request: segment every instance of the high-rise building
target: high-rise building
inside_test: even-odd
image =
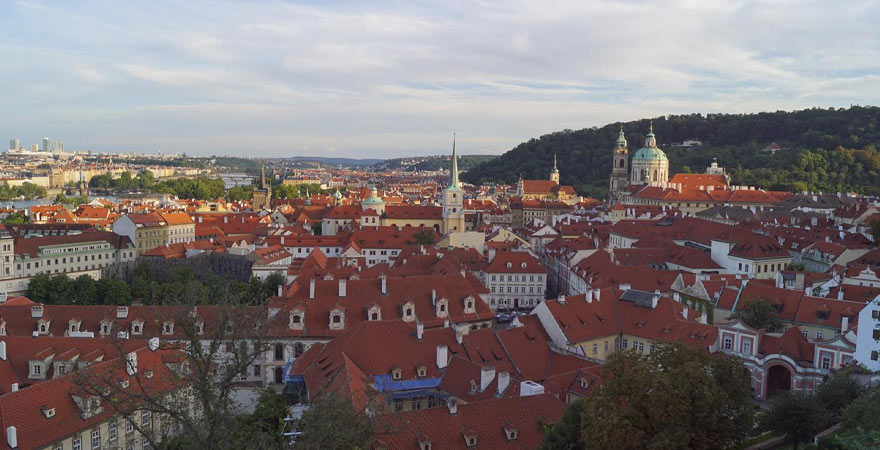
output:
[[[51,147],[51,142],[49,138],[48,137],[44,137],[42,141],[43,146],[43,150],[44,152],[48,152],[51,151],[50,145]]]
[[[59,152],[64,152],[64,142],[63,140],[59,142],[59,146],[58,148]]]
[[[17,139],[14,138],[10,140],[10,145],[9,149],[12,150],[18,150],[20,147],[20,141]]]
[[[31,151],[33,152],[37,152],[38,150],[38,144],[32,144],[31,147]]]

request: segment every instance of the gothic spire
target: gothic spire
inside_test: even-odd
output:
[[[455,134],[454,132],[453,141],[452,164],[451,172],[450,187],[459,188],[460,186],[458,168],[457,159],[457,155],[455,141]]]

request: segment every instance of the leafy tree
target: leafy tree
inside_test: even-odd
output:
[[[880,430],[880,387],[876,387],[864,392],[861,396],[850,404],[843,412],[841,416],[841,422],[845,428],[851,429],[862,428],[868,430]]]
[[[842,370],[836,373],[822,384],[819,387],[816,392],[817,399],[834,417],[838,417],[847,406],[860,396],[863,390],[861,384],[849,375],[854,371],[850,369],[848,370]]]
[[[88,275],[81,275],[74,279],[73,281],[71,290],[73,295],[71,300],[74,304],[83,305],[95,304],[97,296],[97,287],[94,279]]]
[[[43,303],[48,303],[50,288],[50,276],[44,273],[40,273],[30,278],[28,285],[28,298],[36,302]]]
[[[265,389],[261,391],[252,419],[253,427],[259,430],[266,435],[277,436],[279,440],[278,447],[281,448],[281,438],[284,427],[284,421],[289,412],[288,407],[282,398],[271,389]]]
[[[581,436],[581,419],[584,411],[586,400],[578,400],[569,405],[560,421],[552,426],[548,432],[546,433],[539,450],[584,450],[587,448]]]
[[[309,450],[368,448],[375,431],[375,420],[363,411],[358,411],[354,406],[350,398],[338,394],[334,392],[327,392],[312,400],[310,407],[303,415],[300,421],[300,430],[303,434],[297,441],[295,448]]]
[[[583,439],[590,447],[621,449],[654,448],[708,449],[727,446],[743,440],[752,428],[753,418],[749,376],[741,360],[733,356],[720,354],[712,355],[703,350],[677,343],[659,346],[653,353],[645,355],[632,351],[617,352],[609,358],[603,370],[603,381],[597,394],[589,400],[584,411],[581,430]]]
[[[127,284],[118,280],[110,278],[101,278],[96,284],[96,293],[100,303],[110,305],[127,305],[131,304],[131,296],[129,288]]]
[[[435,234],[433,230],[427,228],[423,228],[413,234],[413,237],[418,245],[431,245],[435,244]]]
[[[781,328],[781,324],[778,319],[777,311],[775,307],[769,300],[762,298],[754,298],[746,302],[744,306],[735,312],[731,317],[736,319],[740,319],[753,328],[766,330],[771,332]]]
[[[4,224],[11,225],[25,224],[29,222],[28,218],[20,212],[16,211],[8,215],[3,221]]]
[[[253,194],[253,186],[235,186],[228,189],[226,193],[226,200],[233,202],[251,199]]]
[[[815,396],[796,395],[789,392],[786,392],[773,397],[771,409],[765,413],[762,419],[766,427],[779,435],[783,435],[793,443],[793,449],[797,449],[800,443],[808,442],[830,423],[831,416]]]

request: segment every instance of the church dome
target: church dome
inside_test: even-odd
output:
[[[654,147],[643,147],[636,152],[633,158],[634,161],[637,160],[651,161],[656,160],[668,160],[667,156],[663,151],[658,148]]]

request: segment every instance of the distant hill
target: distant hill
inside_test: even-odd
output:
[[[653,125],[658,144],[670,159],[670,174],[685,172],[703,172],[715,157],[728,170],[733,184],[780,190],[838,192],[853,191],[880,196],[880,108],[855,106],[847,109],[812,109],[790,112],[783,111],[748,114],[673,115],[653,119]],[[543,179],[548,177],[554,154],[557,154],[562,183],[574,185],[581,194],[603,197],[607,191],[613,147],[622,124],[624,129],[631,157],[643,144],[649,125],[649,119],[582,129],[557,131],[523,143],[497,158],[482,163],[464,173],[462,178],[470,183],[495,182],[513,183],[520,174],[527,179]],[[690,140],[701,140],[701,145],[689,148],[672,146]],[[765,150],[772,142],[782,148],[774,154]]]
[[[339,165],[349,167],[356,167],[371,166],[384,160],[380,159],[367,159],[345,158],[315,157],[309,156],[296,156],[298,157],[284,158],[292,161],[313,162],[317,162],[322,164]]]
[[[372,168],[376,170],[395,170],[418,171],[435,171],[441,169],[448,169],[451,165],[451,155],[439,155],[435,156],[426,156],[399,158],[386,160],[373,165]],[[499,156],[495,155],[460,155],[458,163],[460,171],[466,171],[480,164],[487,163]]]

